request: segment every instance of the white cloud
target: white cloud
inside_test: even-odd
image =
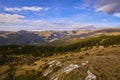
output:
[[[11,12],[18,11],[23,11],[19,8],[11,8],[5,7],[5,11],[10,11],[8,12],[13,11]]]
[[[49,10],[49,8],[41,7],[34,6],[28,7],[29,6],[26,6],[22,7],[15,7],[13,8],[9,7],[5,7],[5,11],[11,12],[15,12],[18,11],[16,12],[23,11],[33,11],[37,12],[43,10]]]
[[[59,20],[61,19],[53,20],[29,20],[24,17],[24,16],[16,14],[0,14],[0,30],[22,30],[20,29],[29,30],[74,30],[74,29],[76,30],[85,28],[89,29],[93,29],[95,27],[100,27],[105,25],[102,24],[98,25],[94,24],[90,23],[92,24],[86,23],[83,24],[75,22],[71,22],[65,19]]]
[[[93,3],[92,5],[93,1],[94,0],[83,0],[81,5],[81,3],[79,3],[73,8],[77,9],[86,10],[90,11],[91,10],[93,6],[92,7]]]
[[[120,17],[120,13],[114,13],[113,15],[117,17]]]
[[[94,25],[90,24],[84,24],[73,22],[53,22],[38,20],[32,20],[28,22],[30,23],[26,25],[30,27],[34,30],[75,30],[78,29],[76,30],[81,29],[91,29],[95,28]]]
[[[91,25],[85,24],[87,25],[78,23],[73,22],[69,22],[63,21],[63,18],[61,22],[61,20],[57,21],[52,21],[48,20],[50,21],[42,20],[31,20],[25,19],[25,17],[21,15],[15,14],[0,14],[0,27],[1,25],[0,30],[18,30],[22,29],[29,30],[71,30],[76,29],[80,28],[79,29],[83,27],[87,27]]]
[[[22,7],[22,11],[23,10],[35,11],[48,10],[48,8],[39,7],[33,6],[34,7],[30,7],[24,6],[26,7]]]
[[[26,18],[24,16],[16,14],[0,14],[0,23],[8,24],[12,24],[16,23],[14,24],[21,23],[23,18]]]

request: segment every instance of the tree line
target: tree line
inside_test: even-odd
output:
[[[116,35],[118,36],[107,36],[93,37],[82,39],[78,42],[72,44],[61,46],[48,46],[32,45],[11,45],[1,46],[0,49],[0,54],[13,55],[11,54],[20,55],[32,55],[38,57],[36,56],[45,57],[51,56],[55,54],[60,54],[68,52],[72,52],[81,51],[82,48],[84,48],[88,49],[93,47],[94,46],[102,46],[106,47],[112,45],[120,44],[120,35]]]

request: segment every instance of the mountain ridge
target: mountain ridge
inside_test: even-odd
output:
[[[26,30],[17,31],[13,32],[15,31],[0,31],[0,45],[19,44],[29,44],[27,45],[31,44],[29,45],[37,44],[41,44],[45,43],[47,44],[52,43],[56,41],[62,41],[60,40],[67,41],[65,40],[70,41],[68,40],[73,41],[78,40],[82,38],[93,36],[107,35],[111,35],[120,34],[120,28],[105,28],[107,29],[103,29],[89,30],[81,30],[65,31],[24,31]]]

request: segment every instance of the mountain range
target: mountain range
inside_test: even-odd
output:
[[[93,30],[89,29],[80,30],[66,31],[23,31],[25,30],[17,31],[0,31],[0,45],[21,45],[25,44],[23,45],[43,44],[45,45],[53,43],[53,44],[57,42],[58,43],[67,43],[76,41],[82,38],[93,36],[107,35],[111,35],[111,34],[113,35],[120,34],[120,29],[118,28],[108,28],[106,29],[97,29]]]

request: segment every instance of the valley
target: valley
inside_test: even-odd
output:
[[[12,31],[0,31],[0,46],[7,45],[37,45],[35,44],[40,45],[44,45],[48,46],[46,45],[54,46],[59,45],[57,46],[64,45],[65,45],[76,42],[83,38],[90,37],[92,37],[104,35],[119,35],[120,29],[118,28],[107,28],[103,29],[96,29],[92,30],[88,29],[79,30],[67,31],[25,31],[23,30],[14,32]]]
[[[0,74],[0,80],[112,80],[119,80],[120,78],[119,76],[120,72],[120,46],[120,35],[115,30],[115,33],[110,31],[110,33],[107,32],[107,35],[97,35],[91,36],[84,38],[80,38],[71,43],[59,45],[22,45],[5,45],[0,47],[0,69],[1,67]],[[61,40],[58,40],[58,44],[59,42]]]
[[[0,0],[0,80],[120,80],[120,0]]]

